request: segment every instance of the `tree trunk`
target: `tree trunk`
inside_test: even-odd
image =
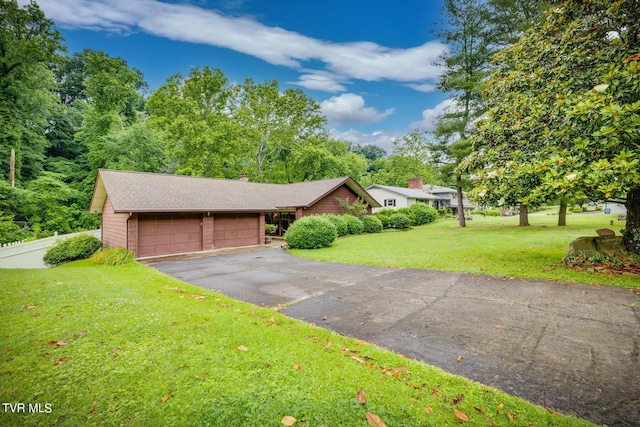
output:
[[[456,178],[457,202],[459,225],[461,228],[466,227],[466,221],[464,213],[463,200],[463,195],[461,185],[461,175],[457,173]]]
[[[565,201],[561,201],[560,203],[560,207],[558,221],[558,226],[566,226],[566,222],[567,202]]]
[[[623,244],[625,249],[630,252],[640,255],[640,187],[631,190],[627,193],[627,197],[625,205],[627,210],[626,217],[626,227],[623,233]]]
[[[519,214],[519,226],[528,226],[530,225],[528,221],[528,207],[525,203],[520,205]]]

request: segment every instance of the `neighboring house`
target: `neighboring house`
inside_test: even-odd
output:
[[[389,208],[396,209],[409,207],[416,203],[421,202],[438,209],[451,209],[455,215],[457,212],[457,201],[456,190],[454,189],[432,185],[423,185],[422,178],[413,178],[409,180],[408,187],[401,187],[387,186],[375,184],[366,188],[367,192],[371,194],[378,202],[382,207],[381,209]],[[476,207],[465,198],[463,202],[464,209],[467,214]],[[375,211],[380,210],[376,207]]]
[[[343,200],[347,198],[352,203],[359,197],[369,205],[368,210],[379,205],[359,184],[349,177],[292,184],[274,184],[250,183],[246,179],[232,180],[161,174],[107,170],[99,170],[90,206],[90,213],[102,213],[102,236],[103,246],[116,246],[131,250],[137,258],[207,250],[217,248],[255,245],[265,243],[265,221],[278,224],[280,231],[284,231],[290,222],[307,215],[326,213],[341,213],[341,208],[337,199]]]
[[[382,209],[392,209],[407,208],[416,203],[421,202],[436,208],[439,200],[435,195],[429,194],[421,190],[409,188],[389,186],[375,184],[366,188],[366,191],[374,197],[382,207],[374,209],[374,211]]]
[[[451,209],[453,214],[457,215],[458,204],[457,199],[457,193],[456,189],[427,184],[423,186],[423,190],[436,196],[439,198],[438,204],[436,207],[439,209]],[[476,205],[472,203],[465,197],[463,197],[463,208],[465,215],[469,215],[471,211],[476,208]]]

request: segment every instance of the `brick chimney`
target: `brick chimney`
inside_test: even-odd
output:
[[[423,181],[421,177],[417,177],[409,179],[408,184],[408,188],[411,189],[422,190],[423,188]]]
[[[239,181],[244,182],[249,182],[249,178],[247,174],[244,173],[239,176]]]

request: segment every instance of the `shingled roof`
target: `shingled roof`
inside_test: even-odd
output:
[[[286,208],[309,207],[328,194],[343,185],[347,185],[352,191],[374,207],[380,206],[359,184],[349,177],[289,184],[270,184],[246,182],[235,180],[207,178],[175,175],[108,170],[100,169],[98,174],[90,207],[91,213],[101,213],[108,194],[111,203],[115,212],[255,212],[275,211]]]

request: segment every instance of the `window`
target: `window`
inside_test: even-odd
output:
[[[384,206],[386,207],[390,206],[395,207],[396,205],[396,199],[385,199],[384,202]]]

